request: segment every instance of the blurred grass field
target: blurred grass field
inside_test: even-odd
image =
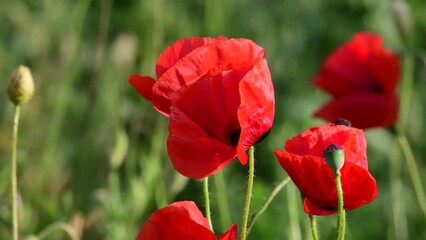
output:
[[[68,239],[59,229],[50,233],[46,228],[56,223],[70,224],[85,239],[134,239],[141,226],[154,210],[176,200],[195,200],[201,209],[203,205],[202,182],[182,177],[174,171],[168,158],[165,143],[167,136],[167,119],[153,109],[152,105],[140,97],[126,80],[131,73],[154,76],[155,61],[160,53],[177,39],[189,36],[213,36],[242,37],[251,39],[266,50],[276,94],[276,115],[274,127],[267,139],[256,147],[256,175],[252,210],[256,209],[277,182],[286,177],[273,154],[273,148],[282,148],[285,140],[303,130],[323,122],[311,118],[314,110],[328,100],[328,96],[312,87],[311,82],[326,56],[340,44],[350,39],[356,31],[368,30],[383,35],[386,45],[401,56],[408,51],[414,55],[414,79],[406,132],[414,151],[422,181],[426,186],[426,128],[425,124],[426,82],[426,3],[422,0],[410,0],[412,27],[410,38],[410,49],[406,50],[393,21],[388,0],[303,0],[299,1],[257,0],[139,0],[74,0],[56,1],[52,0],[28,1],[1,0],[0,5],[0,126],[0,239],[11,239],[11,218],[9,190],[13,106],[7,99],[6,89],[10,73],[21,64],[28,65],[32,70],[36,83],[36,92],[32,100],[22,108],[18,148],[18,167],[20,202],[20,233],[22,240],[37,235],[48,235],[45,239]],[[348,239],[426,239],[426,220],[419,208],[405,164],[392,135],[384,129],[367,131],[369,166],[379,185],[379,195],[373,203],[348,213]],[[278,196],[256,223],[248,239],[310,239],[309,220],[303,211],[298,191],[291,182]],[[229,212],[219,213],[218,203],[223,183],[217,175],[211,179],[212,218],[217,234],[226,231],[231,222],[240,225],[245,193],[247,168],[235,161],[223,170]],[[331,239],[336,217],[319,218],[319,231],[322,239]],[[402,164],[391,167],[390,160]]]

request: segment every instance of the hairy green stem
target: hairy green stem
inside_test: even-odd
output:
[[[313,215],[309,215],[311,228],[312,239],[314,240],[318,240],[319,239],[318,236],[317,230],[316,217]]]
[[[249,169],[247,186],[247,190],[245,202],[245,206],[243,212],[242,222],[241,233],[241,240],[245,240],[247,237],[248,232],[247,230],[248,218],[252,194],[254,175],[254,148],[252,145],[249,149]]]
[[[345,221],[346,221],[345,217],[344,202],[343,195],[343,191],[341,181],[341,175],[339,170],[337,170],[335,174],[336,189],[337,193],[338,201],[338,212],[337,231],[337,240],[343,240],[345,236]]]
[[[211,231],[214,231],[213,228],[211,219],[210,204],[209,188],[208,183],[208,177],[205,177],[203,181],[203,187],[205,203],[205,214],[209,224]]]
[[[18,240],[18,209],[17,186],[17,151],[18,133],[19,123],[20,109],[20,105],[15,105],[15,111],[13,125],[12,149],[11,170],[11,191],[12,213],[12,226],[13,240]]]
[[[280,190],[290,182],[290,177],[286,177],[277,185],[275,187],[271,192],[267,198],[265,200],[259,209],[254,212],[251,216],[248,222],[248,228],[247,232],[248,234],[251,230],[255,221],[268,207],[277,194],[281,191]]]

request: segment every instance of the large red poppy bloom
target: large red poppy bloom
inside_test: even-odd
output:
[[[179,40],[165,50],[160,56],[157,62],[156,69],[158,80],[145,76],[134,75],[130,76],[129,81],[142,96],[150,101],[158,111],[170,118],[169,127],[169,136],[167,142],[169,156],[176,170],[187,177],[200,178],[206,177],[221,169],[237,156],[242,164],[247,164],[246,150],[264,137],[271,129],[274,117],[274,92],[270,74],[265,57],[265,51],[253,42],[246,39],[227,39],[223,37],[218,38],[187,38]]]
[[[338,118],[344,118],[350,120],[354,127],[361,128],[386,127],[395,123],[398,113],[398,98],[395,93],[395,89],[398,83],[400,75],[400,67],[398,58],[389,50],[384,48],[382,44],[383,40],[380,36],[366,32],[362,32],[354,35],[353,39],[336,49],[333,53],[328,56],[314,80],[314,85],[322,89],[332,95],[333,99],[315,112],[314,116],[318,117],[330,122]]]
[[[183,201],[181,202],[176,202],[154,212],[144,224],[135,240],[216,240],[216,236],[211,230],[207,219],[202,214],[193,201]],[[218,240],[237,240],[237,228],[234,223],[229,230],[221,236]]]
[[[337,212],[337,196],[333,170],[327,164],[323,152],[329,145],[336,144],[344,148],[345,158],[344,166],[340,169],[344,200],[344,209],[349,210],[357,208],[374,200],[377,195],[377,187],[376,182],[368,170],[366,154],[367,143],[362,130],[341,125],[336,125],[332,124],[311,128],[288,140],[285,144],[286,151],[278,150],[274,150],[280,164],[284,169],[301,192],[304,198],[304,209],[307,214],[314,215],[328,215]]]

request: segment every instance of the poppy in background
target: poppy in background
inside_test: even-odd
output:
[[[216,236],[210,229],[208,221],[202,214],[194,202],[190,201],[183,201],[179,202],[176,202],[154,212],[144,224],[135,240],[216,240]],[[221,236],[218,240],[237,240],[237,228],[234,223],[228,231]]]
[[[393,125],[396,121],[398,114],[398,98],[395,92],[400,76],[400,64],[397,56],[387,49],[383,47],[383,40],[380,36],[366,32],[361,32],[354,35],[352,40],[342,45],[329,55],[323,64],[319,72],[315,77],[313,82],[315,86],[320,88],[332,95],[333,99],[315,112],[313,116],[318,117],[330,122],[338,118],[345,118],[352,122],[353,126],[362,129],[377,127],[385,127]]]
[[[275,150],[276,156],[280,164],[287,173],[303,195],[304,201],[304,209],[307,214],[314,215],[329,215],[336,212],[338,202],[333,170],[327,164],[323,152],[329,145],[336,144],[344,148],[345,157],[344,166],[340,169],[343,192],[344,209],[349,210],[357,208],[374,200],[377,195],[377,186],[375,180],[368,170],[368,166],[366,154],[367,143],[363,131],[359,129],[331,123],[329,124],[316,127],[309,129],[286,141],[285,146],[285,151],[281,150]]]
[[[175,169],[185,176],[195,178],[203,178],[211,175],[221,169],[238,156],[241,164],[246,164],[248,159],[245,151],[257,142],[263,139],[271,129],[274,117],[274,91],[269,70],[265,59],[265,51],[249,39],[228,39],[224,37],[210,38],[193,37],[179,40],[165,50],[160,56],[156,65],[157,81],[148,76],[141,76],[136,74],[129,76],[129,82],[143,97],[150,101],[159,112],[170,118],[169,125],[169,134],[167,142],[168,153]]]

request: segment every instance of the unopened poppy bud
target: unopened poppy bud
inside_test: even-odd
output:
[[[336,144],[330,144],[324,151],[324,156],[329,167],[336,171],[340,171],[344,164],[344,149],[338,145]]]
[[[335,120],[332,123],[336,125],[343,125],[349,127],[351,127],[352,124],[351,123],[349,120],[343,118],[339,118]]]
[[[403,38],[407,37],[410,31],[411,25],[411,16],[409,7],[406,2],[405,0],[392,0],[391,3],[391,9],[394,21],[399,32]]]
[[[12,73],[7,90],[9,98],[15,105],[20,105],[30,100],[34,92],[34,81],[30,70],[28,67],[21,65]]]

